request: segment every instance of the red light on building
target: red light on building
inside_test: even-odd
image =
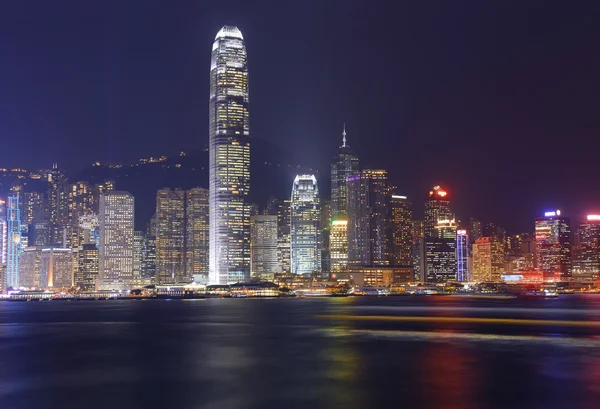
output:
[[[447,192],[442,190],[438,190],[440,191],[437,191],[437,195],[441,197],[445,197],[447,194]]]
[[[587,215],[587,220],[590,221],[600,221],[600,215]]]

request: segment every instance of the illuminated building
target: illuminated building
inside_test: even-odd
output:
[[[178,189],[162,189],[157,192],[157,205],[156,209],[157,221],[156,252],[156,276],[158,284],[189,281],[185,271],[185,245],[186,233],[185,206],[186,202],[185,197],[185,191]]]
[[[96,281],[99,277],[99,257],[98,250],[95,244],[83,244],[82,248],[78,253],[78,268],[75,273],[75,286],[81,289],[81,290],[90,291],[94,290]]]
[[[491,273],[491,280],[495,282],[501,282],[501,276],[504,272],[505,268],[505,240],[503,240],[501,236],[493,236],[490,237],[491,245],[491,264],[492,268]]]
[[[127,283],[133,281],[133,248],[134,226],[134,198],[130,193],[122,191],[110,191],[100,195],[99,210],[99,280],[114,282]]]
[[[54,245],[54,238],[55,236],[54,231],[54,227],[48,218],[41,217],[35,219],[31,225],[30,231],[29,244],[33,246],[40,247],[49,247]]]
[[[473,260],[472,281],[479,282],[487,282],[492,281],[491,240],[489,237],[481,237],[474,242],[472,250],[473,254]]]
[[[211,284],[222,284],[233,283],[248,280],[250,271],[250,207],[248,200],[250,185],[250,143],[247,54],[242,34],[237,27],[225,26],[217,33],[212,49],[210,80],[209,125],[210,133],[209,141],[210,227],[210,247],[209,280]]]
[[[535,235],[537,255],[537,266],[538,270],[542,271],[546,277],[552,277],[558,274],[562,280],[568,280],[571,276],[571,235],[569,219],[560,215],[560,210],[555,211],[546,212],[544,216],[536,219],[535,224]]]
[[[66,222],[68,211],[67,204],[68,194],[66,177],[63,172],[59,169],[57,164],[54,163],[52,169],[47,171],[48,193],[48,200],[49,210],[48,214],[53,224],[63,226]]]
[[[345,275],[352,275],[355,280],[361,282],[366,286],[387,287],[397,284],[403,284],[413,281],[413,269],[409,266],[403,267],[399,266],[395,267],[389,266],[374,266],[370,267],[362,266],[355,266],[350,268],[344,273],[335,278],[341,278]],[[362,280],[358,277],[362,276]]]
[[[29,247],[24,249],[19,256],[19,286],[27,288],[40,288],[40,271],[41,249],[36,247]]]
[[[424,263],[424,220],[413,220],[412,225],[412,262],[414,273],[414,277],[415,281],[424,281],[425,279],[424,274],[425,270]]]
[[[97,246],[98,242],[99,228],[99,223],[98,214],[87,214],[79,217],[79,244],[80,248],[86,244],[93,244]]]
[[[431,238],[429,239],[424,239],[425,247],[424,246],[425,272],[425,281],[432,283],[443,283],[457,280],[456,245],[456,238]]]
[[[457,273],[457,281],[461,282],[465,282],[469,281],[469,265],[468,261],[469,249],[469,238],[466,230],[456,230],[456,251]]]
[[[291,262],[291,272],[295,274],[302,274],[315,272],[321,270],[320,230],[320,207],[319,192],[316,179],[314,175],[297,175],[294,180],[291,197],[290,232]]]
[[[143,254],[145,239],[145,234],[141,231],[134,231],[133,248],[133,272],[134,280],[139,280],[142,276],[142,268]]]
[[[276,215],[258,215],[251,217],[251,276],[260,278],[273,275],[279,272],[278,257],[277,253],[278,245],[277,237],[278,223]]]
[[[0,200],[0,265],[5,265],[7,257],[7,230],[6,209],[6,201],[1,199]],[[2,283],[5,284],[5,282]]]
[[[142,278],[154,278],[156,274],[156,236],[146,236],[146,239],[144,245],[142,265]]]
[[[578,253],[576,263],[577,270],[573,268],[573,275],[587,276],[596,281],[600,275],[600,215],[588,215],[585,221],[580,223],[577,236],[578,240]]]
[[[360,265],[364,266],[389,265],[390,254],[389,235],[390,207],[391,190],[388,180],[387,172],[383,170],[364,170],[360,173],[355,175],[347,180],[348,245],[348,266]]]
[[[330,236],[330,270],[333,272],[339,272],[343,270],[347,267],[348,252],[347,233],[347,220],[333,220],[331,225]]]
[[[0,264],[0,294],[5,294],[7,289],[6,284],[6,264]]]
[[[347,196],[346,183],[347,179],[359,173],[359,160],[350,147],[346,144],[346,130],[344,125],[342,144],[335,156],[331,165],[331,216],[332,220],[341,220],[347,218],[346,205],[347,207]]]
[[[470,220],[469,224],[470,236],[471,244],[481,237],[482,237],[482,232],[481,223],[477,218],[471,217]]]
[[[330,269],[330,242],[331,216],[331,202],[328,200],[323,200],[321,203],[321,210],[320,208],[321,219],[320,223],[321,227],[321,271],[328,272]]]
[[[392,195],[390,202],[391,213],[390,222],[390,264],[394,266],[408,266],[412,264],[412,244],[413,240],[412,231],[412,215],[411,204],[406,196]]]
[[[21,202],[22,207],[21,214],[21,224],[30,224],[37,218],[45,216],[45,205],[44,194],[39,192],[23,192]]]
[[[278,263],[282,272],[287,273],[291,273],[291,248],[290,237],[291,215],[291,204],[290,200],[284,200],[279,202],[277,211],[278,223]]]
[[[12,196],[8,198],[7,215],[7,246],[6,269],[6,279],[7,287],[11,287],[15,288],[19,286],[18,265],[19,256],[22,250],[21,226],[20,221],[19,198],[18,196]]]
[[[41,250],[40,265],[40,287],[45,288],[50,287],[66,289],[73,286],[74,278],[74,262],[72,249],[66,248],[48,248]]]
[[[450,220],[438,220],[438,221],[435,227],[436,233],[435,237],[442,239],[455,239],[456,237],[457,227],[456,223],[454,219]]]
[[[424,237],[427,239],[439,237],[436,235],[441,231],[436,229],[439,220],[450,220],[454,219],[453,213],[451,211],[449,197],[447,191],[438,186],[434,186],[427,196],[425,203]]]
[[[201,188],[192,188],[186,192],[186,249],[185,253],[186,263],[186,277],[190,277],[198,274],[208,274],[209,268],[209,190]]]

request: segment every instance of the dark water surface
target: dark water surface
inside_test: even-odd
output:
[[[506,318],[579,322],[600,321],[600,296],[583,296],[563,296],[557,300],[466,300],[447,297],[410,297],[243,300],[239,299],[51,302],[35,303],[0,302],[0,408],[112,408],[347,408],[600,408],[600,328],[556,323],[545,325],[526,325],[507,323],[388,322],[379,319],[354,321],[355,315]],[[324,319],[320,315],[338,315],[344,318]]]

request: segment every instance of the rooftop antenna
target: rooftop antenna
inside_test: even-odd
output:
[[[344,122],[343,129],[343,133],[342,131],[343,138],[343,140],[342,138],[343,143],[342,147],[346,147],[346,133],[345,124]]]

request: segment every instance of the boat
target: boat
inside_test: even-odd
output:
[[[556,292],[548,290],[543,290],[545,291],[529,291],[524,293],[519,296],[522,298],[553,298],[557,298],[560,296]]]

